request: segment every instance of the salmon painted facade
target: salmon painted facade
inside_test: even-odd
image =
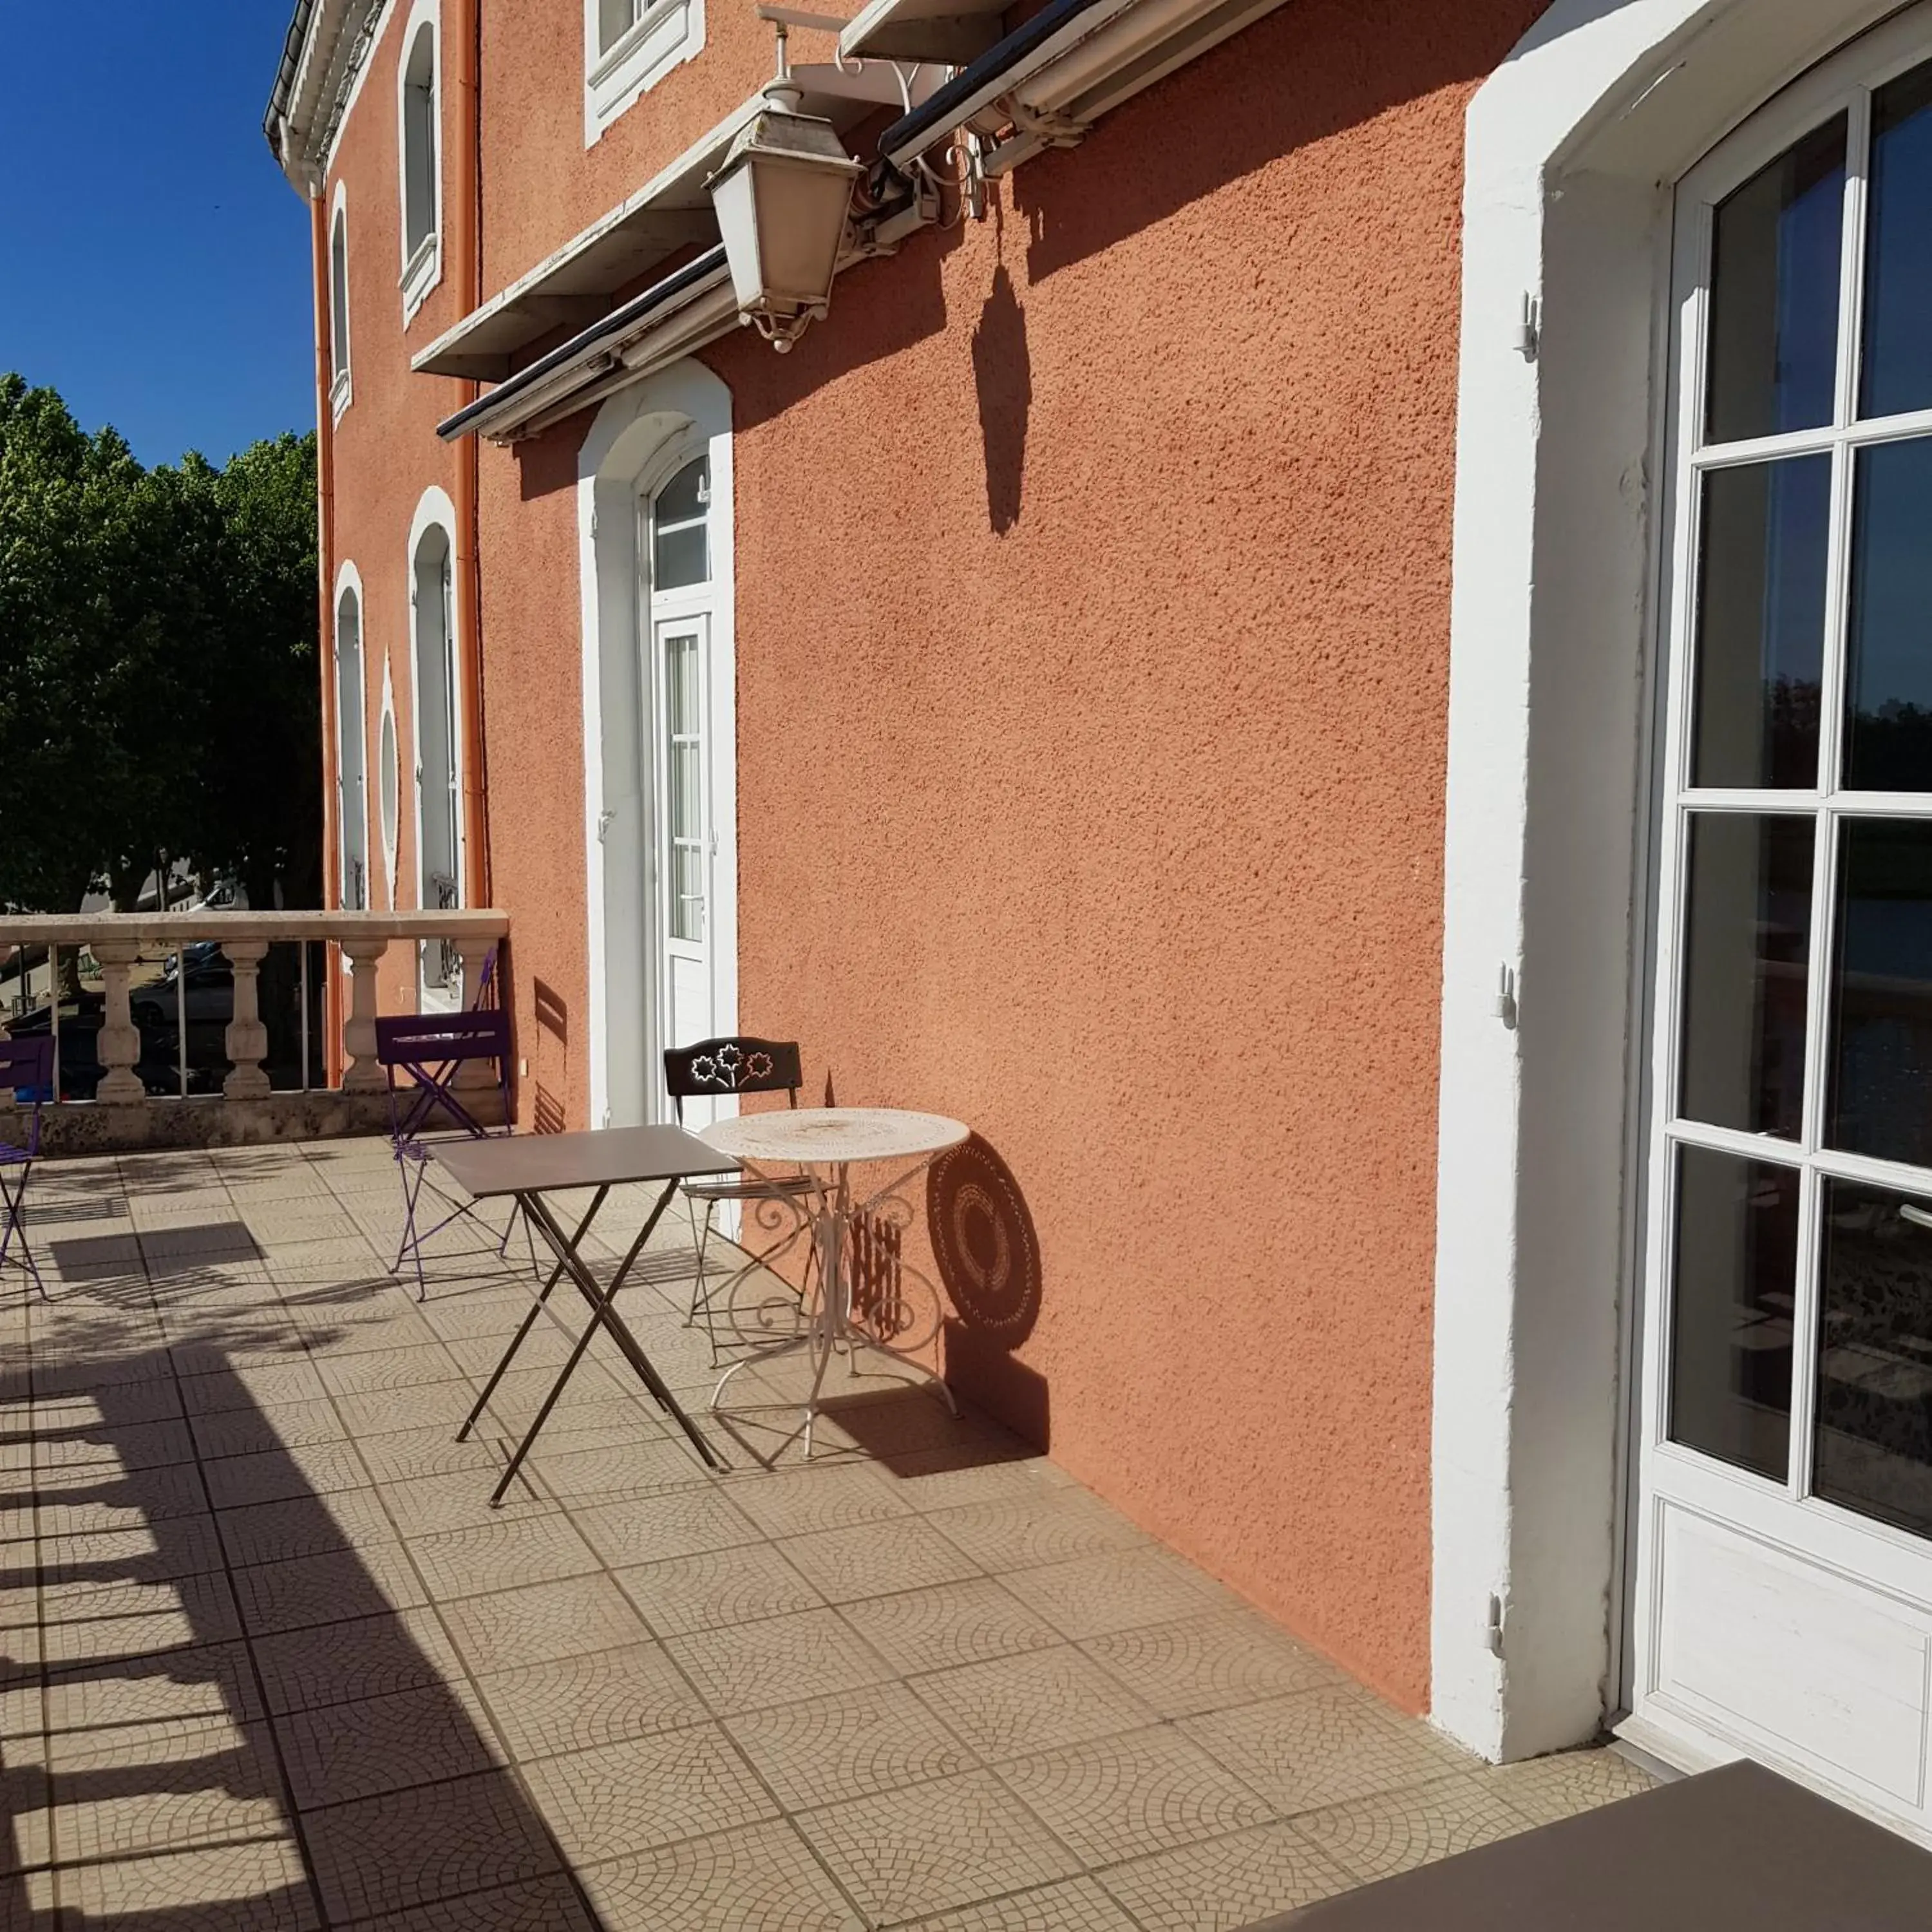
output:
[[[1902,752],[1932,673],[1912,518],[1932,511],[1930,336],[1912,223],[1932,214],[1932,9],[1852,0],[1052,0],[1042,10],[875,0],[850,21],[783,20],[791,90],[773,103],[774,26],[746,0],[302,0],[268,129],[314,221],[332,902],[501,910],[520,1126],[548,1131],[664,1118],[663,1047],[738,1032],[802,1043],[809,1099],[932,1108],[970,1123],[998,1193],[932,1204],[966,1296],[945,1341],[949,1378],[1129,1514],[1389,1698],[1492,1757],[1532,1756],[1612,1727],[1676,1763],[1756,1754],[1918,1835],[1932,1835],[1932,1438],[1913,1376],[1932,1375],[1932,1241],[1908,1212],[1932,1187],[1910,1085],[1932,994],[1931,784]],[[748,294],[806,228],[763,203],[758,262],[713,190],[777,107],[855,162],[827,307],[805,327]],[[470,998],[453,953],[391,952],[386,1010]]]

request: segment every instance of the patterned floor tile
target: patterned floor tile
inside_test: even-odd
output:
[[[285,1829],[278,1772],[266,1725],[239,1726],[223,1718],[66,1732],[50,1741],[48,1750],[59,1857],[63,1862],[92,1862],[209,1844],[276,1839]]]
[[[232,1577],[244,1625],[250,1635],[260,1636],[421,1606],[426,1597],[416,1573],[399,1545],[370,1544],[356,1550],[341,1551],[236,1570]]]
[[[546,1582],[589,1573],[599,1569],[599,1560],[575,1529],[561,1515],[512,1515],[470,1527],[412,1538],[407,1547],[434,1597],[442,1600]]]
[[[982,1773],[920,1785],[869,1798],[862,1804],[835,1805],[801,1814],[794,1822],[864,1912],[883,1924],[933,1913],[1000,1893],[1018,1891],[1072,1875],[1076,1862],[989,1774]]]
[[[525,1775],[531,1794],[567,1855],[578,1863],[590,1863],[774,1816],[778,1808],[716,1725],[687,1727],[547,1760],[527,1768]]]
[[[1133,1922],[1093,1879],[1084,1877],[1048,1886],[1018,1893],[909,1922],[919,1932],[1138,1932]]]
[[[710,1486],[708,1475],[690,1446],[680,1437],[674,1440],[658,1433],[630,1444],[572,1450],[568,1432],[545,1433],[530,1457],[537,1481],[546,1494],[566,1502],[592,1504],[658,1493],[700,1484]]]
[[[384,1697],[286,1714],[275,1726],[296,1804],[306,1810],[492,1769],[499,1762],[466,1684],[440,1684]]]
[[[661,1637],[815,1610],[824,1601],[819,1592],[775,1546],[760,1541],[632,1568],[617,1573],[617,1580],[652,1629]]]
[[[471,1668],[480,1674],[639,1643],[650,1635],[640,1616],[613,1582],[603,1576],[588,1576],[479,1596],[450,1604],[445,1612],[458,1648]]]
[[[1079,1491],[1058,1490],[1042,1498],[1021,1498],[976,1502],[929,1512],[924,1519],[986,1569],[995,1572],[1030,1568],[1136,1547],[1148,1540],[1122,1516]]]
[[[1010,1571],[1003,1577],[1010,1588],[1068,1637],[1079,1640],[1227,1607],[1228,1601],[1210,1580],[1164,1550],[1143,1547],[1092,1555],[1041,1567]]]
[[[601,1932],[586,1910],[575,1885],[567,1876],[559,1877],[465,1895],[362,1923],[356,1932]]]
[[[840,1616],[901,1673],[910,1676],[1058,1646],[1062,1641],[1058,1633],[996,1581],[980,1579],[842,1605]]]
[[[230,1456],[264,1454],[290,1447],[345,1439],[346,1432],[330,1401],[320,1400],[278,1405],[272,1408],[247,1408],[198,1414],[190,1418],[194,1439],[201,1456],[209,1461]]]
[[[708,1720],[710,1713],[658,1645],[646,1642],[485,1676],[478,1688],[514,1754],[521,1761],[589,1750]]]
[[[976,1756],[902,1684],[882,1684],[785,1705],[727,1720],[726,1727],[782,1803],[794,1809],[808,1808],[977,1769]]]
[[[1154,1855],[1111,1868],[1098,1875],[1101,1883],[1148,1932],[1234,1932],[1277,1914],[1309,1905],[1351,1888],[1353,1880],[1288,1825],[1278,1823]]]
[[[817,1585],[829,1602],[841,1603],[958,1582],[978,1576],[978,1565],[925,1520],[912,1516],[788,1538],[778,1546],[788,1559]]]
[[[48,1666],[130,1658],[230,1640],[241,1634],[238,1618],[227,1579],[219,1573],[204,1573],[158,1582],[71,1585],[50,1588],[45,1594],[42,1651]]]
[[[733,1503],[766,1533],[774,1537],[788,1537],[903,1517],[909,1505],[897,1495],[891,1479],[862,1462],[748,1471],[723,1486]]]
[[[180,1382],[184,1408],[190,1416],[323,1400],[328,1393],[314,1365],[305,1362],[290,1362],[270,1365],[232,1364],[214,1372],[184,1374]]]
[[[606,1562],[614,1567],[627,1567],[702,1553],[760,1540],[761,1532],[716,1484],[667,1491],[656,1496],[622,1499],[578,1509],[572,1514],[575,1526]]]
[[[1098,1667],[1070,1647],[1062,1646],[912,1678],[914,1690],[950,1727],[988,1760],[1009,1758],[1141,1729],[1152,1722],[1156,1714]]]
[[[129,1528],[40,1538],[38,1546],[40,1574],[49,1583],[107,1582],[122,1577],[130,1581],[152,1582],[221,1568],[224,1556],[215,1516],[206,1514],[170,1517]],[[14,1580],[16,1558],[0,1550],[9,1582]]]
[[[431,1340],[412,1346],[325,1359],[317,1365],[320,1378],[331,1394],[340,1396],[404,1390],[426,1384],[465,1379],[462,1368],[442,1342]]]
[[[515,1477],[500,1504],[490,1500],[504,1466],[493,1457],[490,1465],[378,1484],[377,1494],[405,1539],[497,1523],[516,1517],[553,1513],[556,1507],[537,1496],[522,1471]]]
[[[322,1708],[454,1680],[461,1667],[434,1614],[423,1610],[350,1621],[254,1640],[250,1648],[260,1669],[270,1713]]]
[[[1266,1823],[1275,1816],[1270,1806],[1189,1741],[1165,1727],[1045,1753],[995,1767],[1000,1780],[1090,1868]]]
[[[785,1823],[772,1822],[694,1839],[584,1869],[580,1876],[607,1932],[862,1932],[862,1922],[794,1831]]]
[[[112,1480],[122,1472],[166,1466],[193,1461],[196,1442],[185,1421],[167,1420],[82,1434],[56,1435],[40,1438],[34,1445],[34,1464],[38,1469],[51,1474],[56,1484],[82,1480]]]
[[[1341,1684],[1180,1722],[1181,1730],[1287,1815],[1413,1786],[1475,1767],[1475,1761],[1419,1725],[1406,1721],[1353,1684]]]
[[[506,1460],[490,1442],[474,1437],[461,1443],[454,1440],[454,1429],[442,1424],[392,1431],[361,1438],[358,1446],[376,1485],[388,1487],[440,1477],[470,1475],[478,1471],[490,1472],[489,1487]]]
[[[1168,1718],[1195,1715],[1340,1682],[1342,1674],[1325,1660],[1244,1613],[1216,1612],[1166,1624],[1143,1626],[1087,1640],[1078,1647]]]
[[[1485,1789],[1514,1811],[1535,1824],[1551,1823],[1654,1787],[1654,1778],[1614,1750],[1599,1749],[1560,1754],[1480,1773]]]
[[[308,1814],[305,1826],[324,1908],[337,1922],[376,1916],[555,1875],[562,1869],[548,1834],[507,1773],[487,1773],[331,1807]]]
[[[1297,1816],[1296,1828],[1356,1878],[1364,1882],[1381,1879],[1533,1828],[1530,1820],[1517,1814],[1495,1795],[1492,1785],[1472,1776],[1456,1776],[1394,1792],[1354,1800]]]
[[[722,1628],[665,1640],[665,1649],[692,1678],[710,1706],[722,1716],[745,1712],[815,1694],[829,1694],[880,1681],[890,1674],[886,1666],[829,1610],[778,1618],[736,1628]]]
[[[452,1432],[464,1420],[478,1392],[468,1382],[452,1380],[337,1397],[337,1406],[344,1423],[358,1442],[391,1431],[445,1427]]]
[[[92,1664],[49,1673],[46,1687],[45,1722],[50,1733],[166,1722],[189,1723],[220,1718],[244,1724],[263,1715],[248,1652],[241,1642],[226,1642],[125,1660],[108,1668]],[[0,1706],[0,1730],[9,1737],[40,1726],[38,1699],[10,1692]]]
[[[65,1921],[70,1925],[145,1922],[179,1928],[181,1932],[311,1932],[322,1923],[294,1842],[284,1837],[200,1848],[161,1856],[115,1860],[63,1870],[59,1877]]]
[[[230,1564],[239,1568],[351,1550],[370,1544],[393,1544],[398,1540],[392,1524],[372,1490],[344,1490],[323,1498],[297,1498],[225,1510],[218,1519],[220,1542]]]
[[[346,1440],[293,1444],[263,1454],[238,1455],[208,1462],[205,1468],[209,1497],[217,1510],[276,1501],[296,1500],[368,1486],[368,1476],[352,1444]]]

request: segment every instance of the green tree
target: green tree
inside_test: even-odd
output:
[[[186,858],[204,878],[233,878],[254,905],[320,904],[321,782],[316,595],[314,436],[288,435],[254,445],[218,470],[192,452],[178,465],[144,470],[112,430],[85,435],[55,392],[0,376],[0,905],[70,911],[100,879],[124,910],[160,856]]]

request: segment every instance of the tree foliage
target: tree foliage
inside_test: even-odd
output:
[[[86,435],[56,392],[0,375],[0,904],[46,912],[76,910],[86,890],[104,880],[124,909],[160,853],[186,858],[203,877],[238,879],[253,904],[320,903],[320,702],[316,636],[314,437],[290,435],[254,445],[218,470],[191,452],[177,466],[144,470],[112,429]]]

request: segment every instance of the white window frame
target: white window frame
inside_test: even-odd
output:
[[[418,910],[437,910],[428,900],[424,848],[423,694],[421,668],[423,640],[418,560],[424,544],[434,531],[445,543],[448,589],[442,620],[450,759],[449,782],[454,802],[454,850],[450,856],[456,904],[464,904],[467,838],[464,800],[466,759],[461,698],[462,662],[454,505],[446,493],[433,485],[421,498],[410,528],[406,562],[406,586],[410,611],[409,661],[411,723],[411,786],[416,902]],[[461,981],[451,979],[453,956],[442,958],[442,979],[431,979],[431,953],[443,943],[429,940],[419,948],[418,985],[424,1010],[460,1004]]]
[[[601,0],[584,0],[584,96],[585,146],[592,146],[610,125],[673,69],[701,52],[705,37],[705,0],[638,0],[637,18],[608,50],[601,50]]]
[[[334,755],[334,788],[338,805],[338,904],[350,910],[347,890],[352,816],[359,819],[359,849],[364,872],[362,910],[373,909],[374,889],[370,848],[368,797],[370,758],[368,735],[368,659],[364,598],[358,570],[352,562],[344,561],[338,573],[332,623],[332,641],[337,707]],[[342,703],[342,626],[344,610],[352,599],[355,612],[357,663],[352,718],[346,713]],[[352,802],[344,781],[344,746],[352,735],[361,753],[357,794]]]
[[[442,279],[445,140],[440,0],[416,0],[405,28],[398,58],[396,110],[400,267],[399,281],[406,328]],[[429,231],[412,253],[410,247],[410,118],[408,103],[411,60],[419,35],[426,27],[430,34],[430,107],[434,134]]]
[[[346,184],[338,181],[333,194],[328,237],[326,281],[323,304],[328,331],[331,374],[329,400],[332,422],[338,422],[352,400],[352,349],[349,309],[349,270]],[[340,244],[341,269],[339,285],[337,274],[338,241]]]
[[[378,732],[376,778],[387,907],[392,911],[395,907],[400,822],[400,740],[396,724],[392,668],[386,652],[383,668],[383,688]]]

